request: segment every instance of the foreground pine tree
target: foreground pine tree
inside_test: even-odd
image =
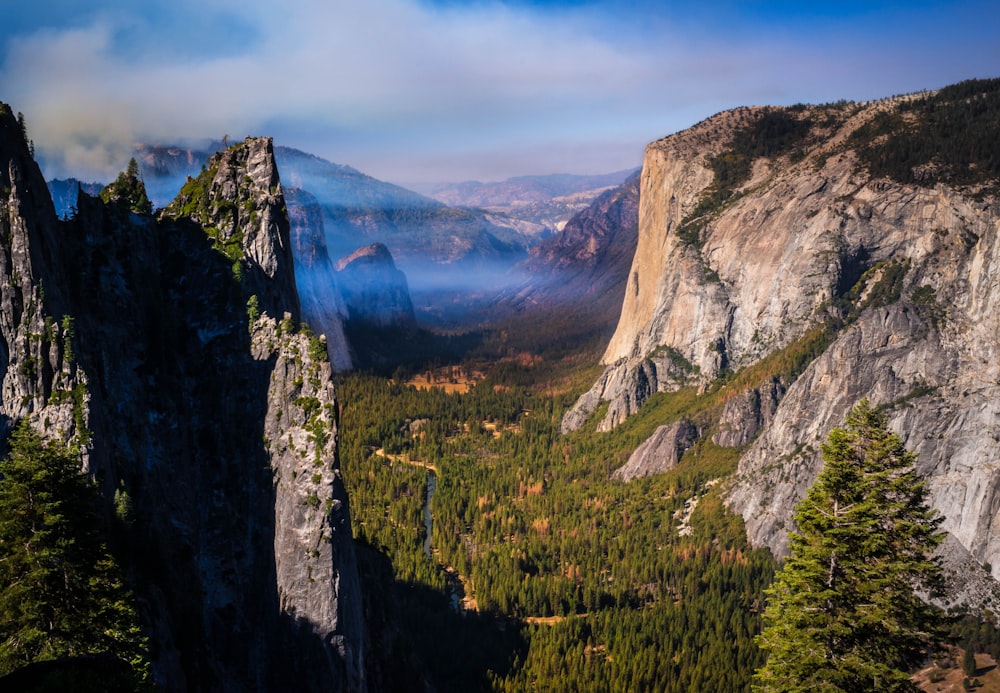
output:
[[[120,571],[107,546],[94,483],[79,470],[79,462],[70,448],[55,442],[44,442],[29,425],[20,424],[11,437],[9,455],[0,461],[0,675],[39,661],[109,654],[130,664],[138,681],[146,676],[146,644],[132,598],[120,576]]]
[[[930,556],[943,537],[937,532],[940,521],[928,507],[925,485],[914,470],[915,455],[905,450],[899,437],[887,429],[887,417],[863,399],[848,415],[845,428],[834,428],[822,448],[825,467],[794,514],[798,533],[789,533],[791,553],[767,594],[769,602],[764,615],[765,627],[757,641],[768,654],[767,663],[756,673],[756,692],[915,691],[907,671],[921,661],[927,648],[941,637],[941,616],[918,596],[940,590],[941,568]]]

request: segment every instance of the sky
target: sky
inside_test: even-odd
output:
[[[640,166],[645,145],[728,108],[745,105],[863,101],[947,85],[964,79],[1000,76],[1000,4],[993,0],[878,2],[771,2],[760,0],[285,0],[265,3],[257,0],[0,0],[0,100],[23,113],[46,176],[106,181],[123,169],[136,142],[171,143],[262,135],[385,180],[419,189],[441,181],[502,180],[512,176],[558,173],[605,173]]]

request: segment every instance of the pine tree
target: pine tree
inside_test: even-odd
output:
[[[971,643],[967,643],[965,649],[963,650],[962,669],[966,676],[974,676],[977,670],[977,666],[974,653],[974,650]]]
[[[107,546],[94,483],[79,471],[79,464],[67,446],[41,440],[38,433],[23,423],[13,432],[9,457],[0,461],[0,675],[35,661],[109,652],[130,663],[140,679],[145,676],[146,645],[130,593],[123,584],[117,566]]]
[[[846,428],[834,428],[822,448],[824,469],[794,513],[798,532],[789,534],[791,553],[767,594],[769,602],[764,615],[765,627],[757,642],[769,654],[767,662],[757,673],[755,691],[915,691],[906,672],[920,661],[926,649],[942,636],[940,615],[917,595],[938,592],[941,584],[941,568],[930,556],[943,537],[937,531],[940,521],[928,507],[925,486],[914,470],[915,456],[905,449],[900,438],[887,429],[887,417],[863,400],[848,414]]]
[[[150,214],[152,210],[152,204],[148,197],[137,162],[133,156],[130,160],[126,170],[120,173],[116,179],[102,190],[99,196],[105,203],[118,202],[137,214]]]

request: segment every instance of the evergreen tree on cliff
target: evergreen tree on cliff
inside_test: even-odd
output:
[[[146,677],[146,643],[131,596],[107,545],[94,482],[79,470],[79,461],[70,448],[55,442],[43,442],[37,432],[24,423],[12,434],[8,458],[0,460],[0,676],[37,661],[108,653],[131,664],[136,680]]]
[[[935,593],[941,586],[941,568],[930,555],[941,540],[940,520],[928,506],[925,485],[914,470],[915,455],[905,450],[899,437],[887,429],[887,416],[863,400],[847,415],[846,428],[835,428],[822,447],[825,468],[795,511],[798,533],[790,533],[791,553],[767,594],[769,602],[764,615],[765,628],[757,640],[769,657],[756,676],[755,690],[761,692],[916,691],[906,671],[921,661],[927,648],[942,637],[941,615],[918,596],[918,592]]]
[[[145,187],[135,158],[131,158],[126,170],[120,173],[116,179],[101,191],[100,198],[106,203],[118,201],[130,210],[138,214],[150,214],[152,210],[152,204],[147,195]]]

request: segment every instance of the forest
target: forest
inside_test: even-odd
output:
[[[392,592],[410,630],[401,634],[399,648],[418,651],[436,683],[445,690],[749,690],[750,677],[761,661],[752,640],[760,627],[761,593],[774,571],[769,552],[747,548],[740,519],[724,512],[716,480],[734,470],[738,453],[704,443],[670,473],[625,484],[609,480],[611,471],[622,465],[648,422],[638,420],[610,434],[582,433],[560,438],[559,423],[567,398],[542,396],[488,377],[464,395],[412,388],[380,377],[353,374],[338,384],[343,407],[341,460],[350,495],[357,540],[392,558]],[[434,490],[429,502],[432,529],[428,539],[424,510],[431,478]],[[436,605],[450,610],[444,616],[432,613]]]

